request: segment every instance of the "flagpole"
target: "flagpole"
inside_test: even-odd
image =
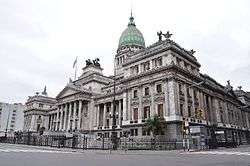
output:
[[[75,72],[74,80],[76,80],[77,68],[77,63],[76,61]]]
[[[74,62],[73,67],[74,68],[75,68],[74,82],[76,80],[77,68],[77,61],[78,57],[77,56]]]

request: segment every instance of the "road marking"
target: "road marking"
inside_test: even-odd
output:
[[[233,155],[246,156],[250,156],[250,152],[240,152],[226,151],[201,151],[199,152],[184,153],[182,154],[202,154],[207,155],[205,154],[220,155]]]
[[[60,151],[48,150],[30,149],[0,149],[0,152],[4,152],[8,153],[11,152],[15,152],[19,153],[17,152],[33,153],[61,153],[70,154],[74,153],[74,154],[77,152]]]

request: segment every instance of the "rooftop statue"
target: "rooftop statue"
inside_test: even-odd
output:
[[[93,64],[98,67],[100,67],[100,65],[99,60],[100,62],[99,58],[97,58],[93,60]]]
[[[193,55],[196,51],[195,51],[192,49],[188,52]]]
[[[168,39],[174,34],[171,34],[168,30],[167,33],[163,34],[162,35],[167,39]]]
[[[163,35],[162,31],[161,31],[157,32],[157,34],[160,42],[161,40],[162,42],[162,35]]]
[[[84,62],[86,62],[86,66],[92,65],[93,64],[91,60],[89,59],[88,59]]]
[[[91,60],[89,59],[84,62],[86,62],[86,66],[93,65],[97,67],[101,67],[100,66],[99,60],[100,62],[99,58],[95,58],[97,59]]]

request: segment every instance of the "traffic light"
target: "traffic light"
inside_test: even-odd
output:
[[[200,110],[200,118],[204,120],[205,120],[205,110],[201,109]]]
[[[182,134],[185,135],[186,133],[187,127],[185,125],[185,121],[182,121]]]

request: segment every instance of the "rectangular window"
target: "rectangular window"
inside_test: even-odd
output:
[[[132,68],[133,74],[138,74],[139,72],[139,66],[137,65],[133,67]]]
[[[150,70],[150,62],[149,61],[142,64],[143,68],[143,71],[147,71]]]
[[[156,84],[156,89],[157,93],[162,93],[162,84],[158,84],[157,86]]]
[[[145,107],[144,108],[143,118],[145,119],[148,119],[150,116],[150,108],[151,107],[147,106]]]
[[[180,104],[180,115],[183,116],[183,104]]]
[[[154,58],[153,63],[154,67],[157,67],[162,66],[162,57],[160,57],[155,59]]]
[[[149,87],[145,87],[144,91],[144,95],[147,96],[149,95]]]
[[[138,98],[138,92],[139,91],[135,90],[133,92],[133,98]]]
[[[134,129],[130,129],[130,135],[133,136],[134,136]]]
[[[134,108],[133,111],[133,120],[138,120],[138,108]]]
[[[138,136],[138,129],[134,129],[135,136]]]
[[[130,131],[130,135],[133,136],[138,136],[138,129],[131,129]]]
[[[142,128],[142,135],[145,136],[150,136],[150,131],[146,128]]]
[[[109,119],[106,119],[106,126],[110,126],[109,121]]]
[[[191,111],[191,106],[188,106],[188,117],[191,117],[192,116]]]
[[[161,118],[165,117],[164,116],[163,109],[163,104],[158,104],[157,108],[158,106],[158,116]]]

